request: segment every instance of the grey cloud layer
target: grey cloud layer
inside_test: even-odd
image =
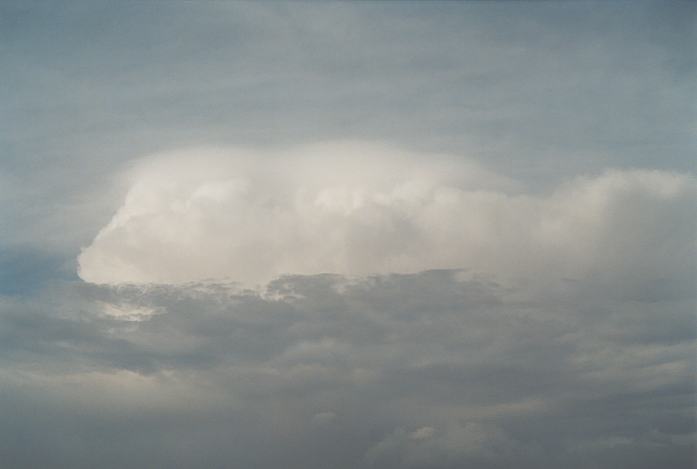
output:
[[[352,278],[325,275],[284,277],[271,283],[262,291],[243,290],[228,284],[146,287],[65,286],[36,303],[4,300],[0,308],[3,334],[1,368],[3,422],[0,455],[14,466],[103,467],[326,467],[436,468],[475,467],[690,467],[694,459],[695,326],[694,297],[646,301],[639,292],[620,298],[586,280],[540,294],[521,287],[504,287],[485,277],[462,271],[430,271],[417,274]]]

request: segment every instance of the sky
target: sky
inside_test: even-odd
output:
[[[697,354],[697,181],[694,164],[697,147],[697,6],[691,2],[85,2],[5,1],[0,6],[0,447],[0,459],[11,468],[173,467],[340,468],[693,468],[697,462],[696,388]]]

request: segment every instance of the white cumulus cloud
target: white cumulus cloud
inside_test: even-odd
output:
[[[347,275],[418,272],[429,269],[464,268],[489,274],[500,279],[552,277],[556,279],[580,280],[599,274],[606,282],[617,278],[639,288],[649,279],[655,287],[656,277],[674,271],[691,272],[690,256],[694,255],[694,224],[675,224],[694,210],[697,191],[694,177],[665,172],[644,170],[608,171],[595,177],[577,178],[541,195],[523,190],[520,185],[465,158],[445,155],[417,154],[378,144],[347,142],[311,145],[282,150],[232,149],[194,149],[146,158],[131,171],[129,191],[117,212],[79,257],[79,275],[91,283],[183,283],[221,277],[250,285],[265,283],[283,274],[337,273]]]

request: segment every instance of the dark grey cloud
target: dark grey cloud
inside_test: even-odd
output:
[[[2,411],[12,424],[2,426],[2,458],[17,467],[90,467],[98,461],[104,467],[226,467],[242,465],[261,467],[511,467],[536,467],[549,464],[577,467],[690,467],[694,462],[695,323],[694,298],[647,301],[638,296],[618,300],[599,290],[589,306],[577,296],[579,286],[541,296],[463,271],[429,271],[416,274],[349,279],[335,275],[283,277],[257,292],[225,284],[102,287],[79,284],[62,285],[33,302],[5,299],[2,304]],[[656,322],[678,325],[679,331],[662,331]],[[595,311],[600,303],[610,311]]]

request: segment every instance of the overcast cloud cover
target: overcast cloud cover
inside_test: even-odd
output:
[[[11,468],[453,468],[693,468],[697,462],[695,407],[697,360],[697,180],[695,176],[697,9],[689,2],[438,3],[4,2],[0,8],[0,142],[0,466]]]

